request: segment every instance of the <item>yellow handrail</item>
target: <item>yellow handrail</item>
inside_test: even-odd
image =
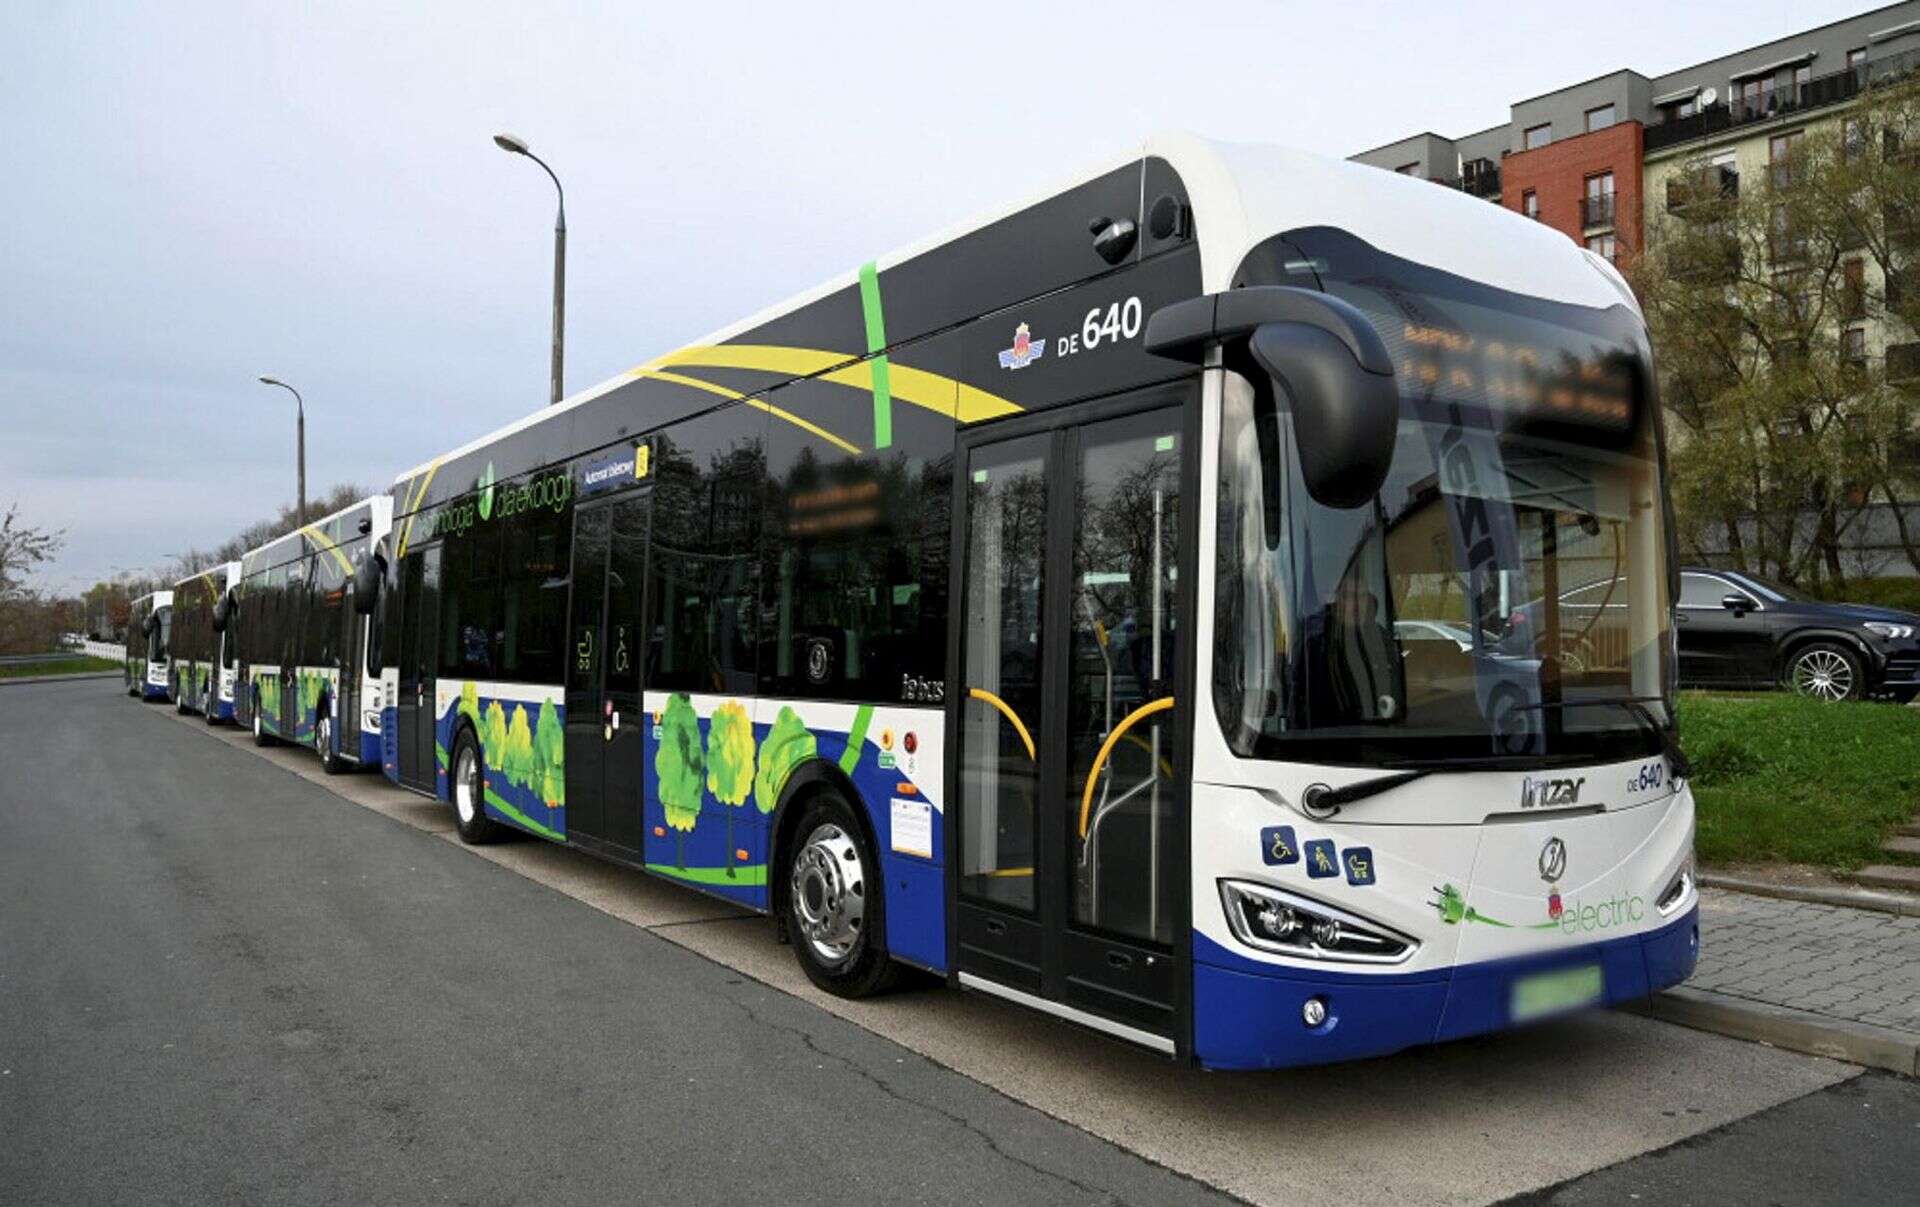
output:
[[[1080,837],[1084,840],[1087,836],[1092,798],[1096,779],[1118,741],[1131,727],[1146,716],[1173,708],[1176,700],[1170,696],[1158,699],[1141,706],[1125,717],[1107,737],[1091,766],[1085,784],[1079,823]]]
[[[987,703],[1001,712],[1014,728],[1024,745],[1031,762],[1036,760],[1036,748],[1029,731],[1014,711],[998,696],[979,688],[971,688],[968,693],[970,697]]]

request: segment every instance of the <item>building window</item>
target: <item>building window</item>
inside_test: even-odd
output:
[[[1617,242],[1614,234],[1608,233],[1588,237],[1585,241],[1586,248],[1610,262],[1615,262],[1617,257]]]
[[[1804,136],[1804,131],[1794,131],[1773,136],[1769,141],[1770,177],[1775,188],[1784,188],[1792,183],[1795,154]]]
[[[1586,123],[1585,128],[1588,133],[1610,127],[1616,123],[1616,110],[1614,104],[1609,104],[1587,111],[1585,117]]]
[[[1395,169],[1396,173],[1410,176],[1419,177],[1422,175],[1421,166],[1417,161],[1411,163],[1405,164]]]
[[[1546,146],[1552,139],[1552,130],[1551,123],[1527,128],[1524,133],[1523,149],[1530,150]]]
[[[1843,157],[1848,161],[1858,160],[1866,149],[1866,132],[1864,122],[1860,118],[1850,117],[1842,120],[1842,145]]]
[[[1775,106],[1775,82],[1773,76],[1769,75],[1763,77],[1748,79],[1738,85],[1738,116],[1747,119],[1760,117],[1772,112]]]
[[[1806,90],[1811,78],[1811,66],[1803,65],[1795,68],[1793,75],[1793,99],[1796,104],[1802,102],[1806,99]]]
[[[1842,292],[1843,318],[1847,320],[1857,320],[1866,318],[1865,261],[1857,258],[1845,261],[1843,267],[1843,287]]]
[[[1590,227],[1613,224],[1614,218],[1614,174],[1609,172],[1587,177],[1585,183],[1582,211],[1583,225]]]
[[[1860,72],[1865,68],[1867,60],[1867,51],[1864,47],[1848,50],[1846,58],[1846,68],[1851,71]]]
[[[1843,334],[1842,359],[1849,367],[1864,368],[1866,361],[1866,332],[1864,328],[1856,327],[1845,330]]]
[[[1526,217],[1536,220],[1540,219],[1540,210],[1539,201],[1535,190],[1529,189],[1523,192],[1521,200],[1521,211]]]

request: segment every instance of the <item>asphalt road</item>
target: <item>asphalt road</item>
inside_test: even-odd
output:
[[[0,688],[0,1202],[241,1201],[1130,1202],[1222,1201],[1211,1186],[1259,1203],[1560,1202],[1910,1202],[1910,1181],[1883,1174],[1916,1165],[1915,1082],[1858,1078],[1855,1068],[1608,1013],[1350,1066],[1268,1075],[1207,1075],[990,999],[933,988],[850,1004],[813,991],[762,922],[688,891],[534,840],[473,849],[457,845],[446,809],[367,776],[325,778],[305,751],[265,750],[91,682]]]
[[[1223,1202],[1225,1197],[1007,1098],[889,1041],[421,832],[343,803],[246,752],[207,741],[97,683],[0,689],[0,1202],[268,1203]]]

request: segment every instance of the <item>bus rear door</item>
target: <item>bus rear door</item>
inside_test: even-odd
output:
[[[642,493],[579,508],[575,512],[571,611],[565,720],[566,823],[569,840],[582,837],[607,845],[628,858],[640,860],[644,844],[644,734],[647,723],[642,695],[644,576],[651,515],[651,488]]]

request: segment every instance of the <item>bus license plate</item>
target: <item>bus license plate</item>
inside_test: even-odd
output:
[[[1603,995],[1602,968],[1597,964],[1520,977],[1514,982],[1511,991],[1511,1017],[1515,1023],[1573,1010],[1599,1001]]]

